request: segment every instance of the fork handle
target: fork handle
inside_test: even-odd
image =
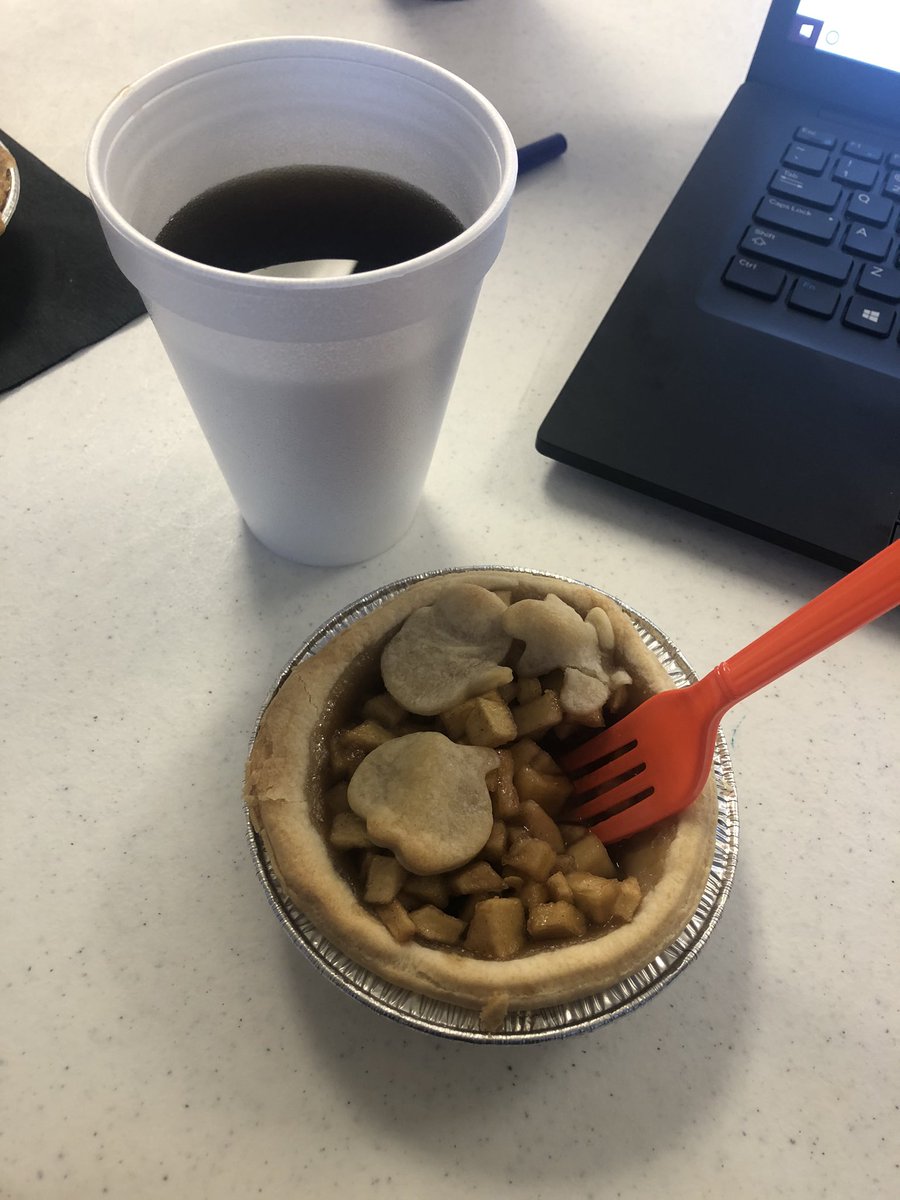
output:
[[[866,561],[825,591],[715,668],[709,675],[715,677],[723,704],[720,715],[737,702],[891,609],[900,602],[900,541],[896,541]]]

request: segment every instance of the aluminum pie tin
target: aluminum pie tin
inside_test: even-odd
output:
[[[500,1031],[487,1033],[480,1028],[478,1012],[420,995],[386,981],[348,958],[312,925],[285,894],[273,870],[261,838],[256,834],[245,805],[246,829],[258,876],[273,912],[295,947],[338,987],[373,1010],[404,1025],[439,1037],[472,1043],[509,1045],[548,1041],[595,1030],[631,1012],[655,996],[693,962],[711,934],[731,889],[737,861],[739,829],[736,789],[727,745],[720,732],[717,736],[713,764],[718,810],[713,859],[704,891],[693,916],[677,939],[645,966],[608,989],[567,1004],[509,1013]],[[522,568],[476,566],[427,572],[384,585],[337,612],[311,635],[283,670],[262,708],[251,742],[251,749],[264,711],[293,668],[316,653],[350,625],[420,580],[482,570],[532,574],[569,583],[583,583],[568,577]],[[591,584],[586,585],[615,601],[630,617],[646,646],[657,656],[676,686],[687,686],[698,678],[673,642],[647,618],[617,598]]]
[[[4,198],[0,204],[0,235],[8,226],[18,203],[20,190],[20,177],[18,168],[12,154],[4,144],[0,141],[0,198]]]

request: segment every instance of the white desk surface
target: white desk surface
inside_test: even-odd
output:
[[[312,33],[375,40],[429,57],[469,79],[500,107],[520,144],[560,129],[571,141],[566,158],[522,181],[503,254],[487,280],[419,514],[409,535],[379,559],[346,569],[309,569],[272,557],[245,530],[146,318],[0,399],[2,519],[2,841],[0,855],[0,1197],[282,1197],[523,1198],[888,1197],[897,1185],[897,732],[900,709],[896,612],[746,702],[727,717],[743,825],[736,883],[722,918],[697,962],[655,1000],[600,1032],[559,1042],[500,1049],[436,1040],[387,1021],[336,990],[293,950],[268,908],[246,845],[239,789],[246,745],[268,686],[305,637],[336,609],[379,584],[442,565],[519,564],[591,580],[648,614],[703,671],[838,578],[835,570],[549,462],[533,449],[538,424],[746,69],[767,7],[765,0],[641,0],[204,0],[137,5],[118,0],[7,0],[2,21],[0,126],[82,188],[84,147],[94,118],[122,85],[180,53],[247,36]]]

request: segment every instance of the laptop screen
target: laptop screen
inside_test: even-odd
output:
[[[811,47],[818,51],[900,73],[900,5],[897,0],[799,0],[787,34],[791,41]]]

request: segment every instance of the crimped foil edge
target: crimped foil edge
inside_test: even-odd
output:
[[[705,888],[693,916],[677,939],[649,963],[603,992],[566,1004],[508,1014],[500,1031],[487,1033],[480,1028],[478,1012],[425,997],[388,982],[348,958],[312,925],[285,894],[271,866],[263,841],[256,833],[245,806],[246,832],[258,875],[271,908],[294,946],[337,986],[382,1015],[423,1032],[455,1040],[496,1045],[541,1042],[595,1030],[633,1011],[656,995],[694,961],[711,934],[731,890],[738,853],[739,825],[736,790],[728,746],[720,732],[716,739],[713,768],[719,807],[712,863]],[[386,584],[344,607],[316,629],[283,669],[260,711],[250,744],[252,748],[264,711],[294,666],[312,655],[353,622],[418,581],[442,576],[481,571],[532,574],[593,588],[612,599],[630,616],[646,646],[657,655],[676,686],[687,686],[698,678],[674,643],[646,617],[615,596],[582,581],[544,571],[518,567],[473,566],[426,572]]]

